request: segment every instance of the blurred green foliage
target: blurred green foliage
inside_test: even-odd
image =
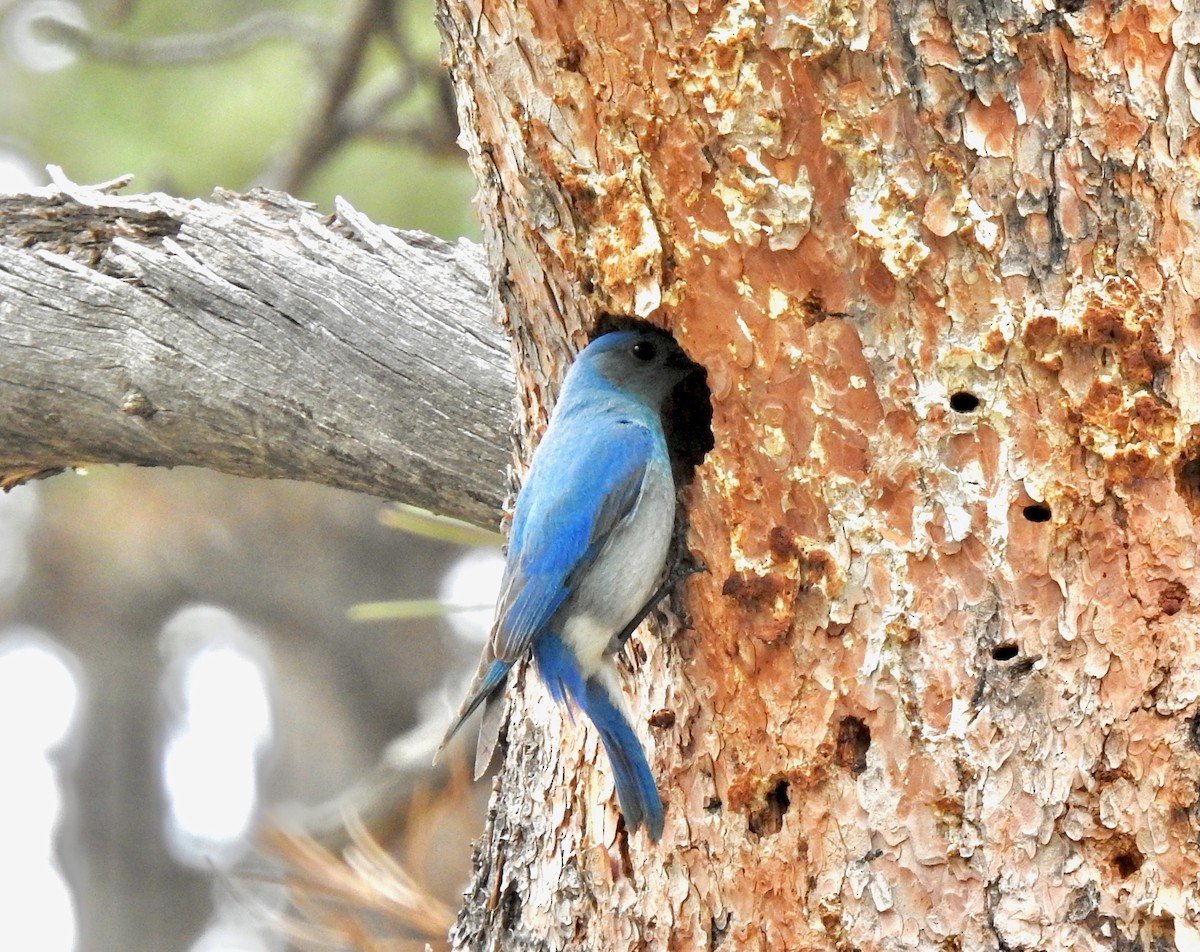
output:
[[[295,0],[291,2],[132,0],[85,3],[65,0],[0,0],[0,148],[17,152],[35,168],[59,164],[73,181],[93,184],[132,171],[135,191],[160,190],[187,197],[204,197],[217,185],[241,191],[270,178],[271,172],[311,132],[327,90],[329,74],[360,4],[337,0]],[[389,127],[372,136],[356,136],[328,154],[298,189],[298,195],[329,211],[337,193],[377,221],[449,237],[479,235],[470,200],[475,188],[462,153],[452,145],[453,128],[422,147],[395,143],[395,128],[409,130],[406,141],[420,140],[421,125],[437,126],[439,96],[426,85],[391,105],[380,118]],[[290,36],[270,38],[196,62],[161,65],[106,63],[82,51],[68,58],[44,21],[30,26],[31,10],[60,10],[98,37],[137,43],[228,31],[252,15],[286,12],[311,29],[308,43]],[[437,62],[438,43],[431,0],[400,0],[389,10],[411,56],[431,71]],[[354,92],[362,100],[400,74],[395,45],[377,33],[370,40]],[[56,56],[72,60],[59,68],[47,68]]]

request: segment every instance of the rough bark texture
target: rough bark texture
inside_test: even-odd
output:
[[[710,374],[716,446],[687,495],[690,548],[709,569],[686,585],[690,627],[639,639],[630,699],[667,803],[666,835],[656,847],[618,826],[607,767],[585,725],[565,719],[529,677],[510,718],[510,748],[455,943],[469,949],[1198,949],[1200,801],[1200,609],[1194,524],[1200,509],[1200,315],[1199,12],[1189,3],[926,2],[443,0],[440,14],[494,267],[526,366],[527,427],[541,419],[542,389],[561,372],[563,349],[602,311],[642,315],[669,327]]]
[[[220,192],[209,202],[179,200],[163,195],[121,197],[78,186],[0,199],[0,486],[83,463],[195,464],[239,475],[303,479],[399,500],[493,528],[507,488],[513,379],[509,351],[488,313],[485,267],[477,246],[379,227],[342,202],[332,220],[284,194],[260,191],[244,197]]]

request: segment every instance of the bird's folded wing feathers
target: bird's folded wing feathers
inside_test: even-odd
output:
[[[494,657],[513,662],[524,656],[537,634],[542,631],[596,558],[614,527],[631,514],[639,498],[654,444],[652,434],[642,426],[617,422],[592,433],[584,446],[572,446],[567,453],[552,445],[533,476],[522,494],[529,493],[530,506],[522,512],[521,526],[514,525],[514,547],[510,550],[503,593],[491,646]]]
[[[574,582],[592,564],[612,529],[630,514],[636,505],[654,446],[654,436],[643,426],[618,420],[591,425],[583,441],[552,441],[544,445],[519,500],[513,526],[496,623],[471,686],[434,759],[476,709],[502,688],[508,669],[528,652],[535,637],[544,630],[573,589]],[[501,705],[493,703],[487,731],[493,737],[480,743],[476,758],[489,760],[499,732]]]

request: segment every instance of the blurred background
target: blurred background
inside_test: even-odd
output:
[[[406,948],[405,902],[425,911],[433,935],[459,902],[489,787],[470,783],[457,760],[437,772],[425,766],[485,636],[501,564],[495,539],[433,530],[434,538],[395,529],[413,521],[374,499],[299,484],[246,481],[201,471],[99,468],[18,487],[0,499],[0,949],[24,952],[257,952],[294,948]],[[439,66],[431,0],[269,2],[237,0],[0,0],[0,193],[46,184],[46,164],[58,165],[75,182],[95,183],[133,172],[133,190],[202,197],[216,188],[280,187],[327,210],[338,193],[380,223],[476,238],[471,179],[459,148],[448,84]],[[338,875],[317,845],[277,835],[264,851],[264,822],[312,832],[331,849],[357,843],[360,862],[384,876],[389,890],[406,882],[417,902],[330,889],[321,877]],[[281,853],[289,876],[304,868],[314,883],[307,905],[279,889]],[[360,911],[355,939],[330,924],[341,906]],[[394,600],[402,604],[375,610],[354,605]]]

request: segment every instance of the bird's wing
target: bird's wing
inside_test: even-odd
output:
[[[466,696],[435,757],[435,762],[452,737],[475,710],[500,690],[511,666],[522,658],[573,589],[573,582],[593,562],[612,529],[634,510],[654,447],[654,436],[643,426],[626,420],[589,420],[587,429],[578,432],[579,439],[563,438],[563,430],[548,438],[518,498],[494,629]],[[498,734],[499,707],[493,706],[493,735]],[[491,759],[481,740],[479,759]]]
[[[518,501],[519,526],[514,518],[513,537],[491,646],[493,657],[512,663],[524,655],[534,639],[570,595],[577,581],[594,561],[611,531],[634,511],[654,448],[654,437],[644,426],[621,420],[598,422],[580,441],[562,441],[550,447],[532,474]]]

